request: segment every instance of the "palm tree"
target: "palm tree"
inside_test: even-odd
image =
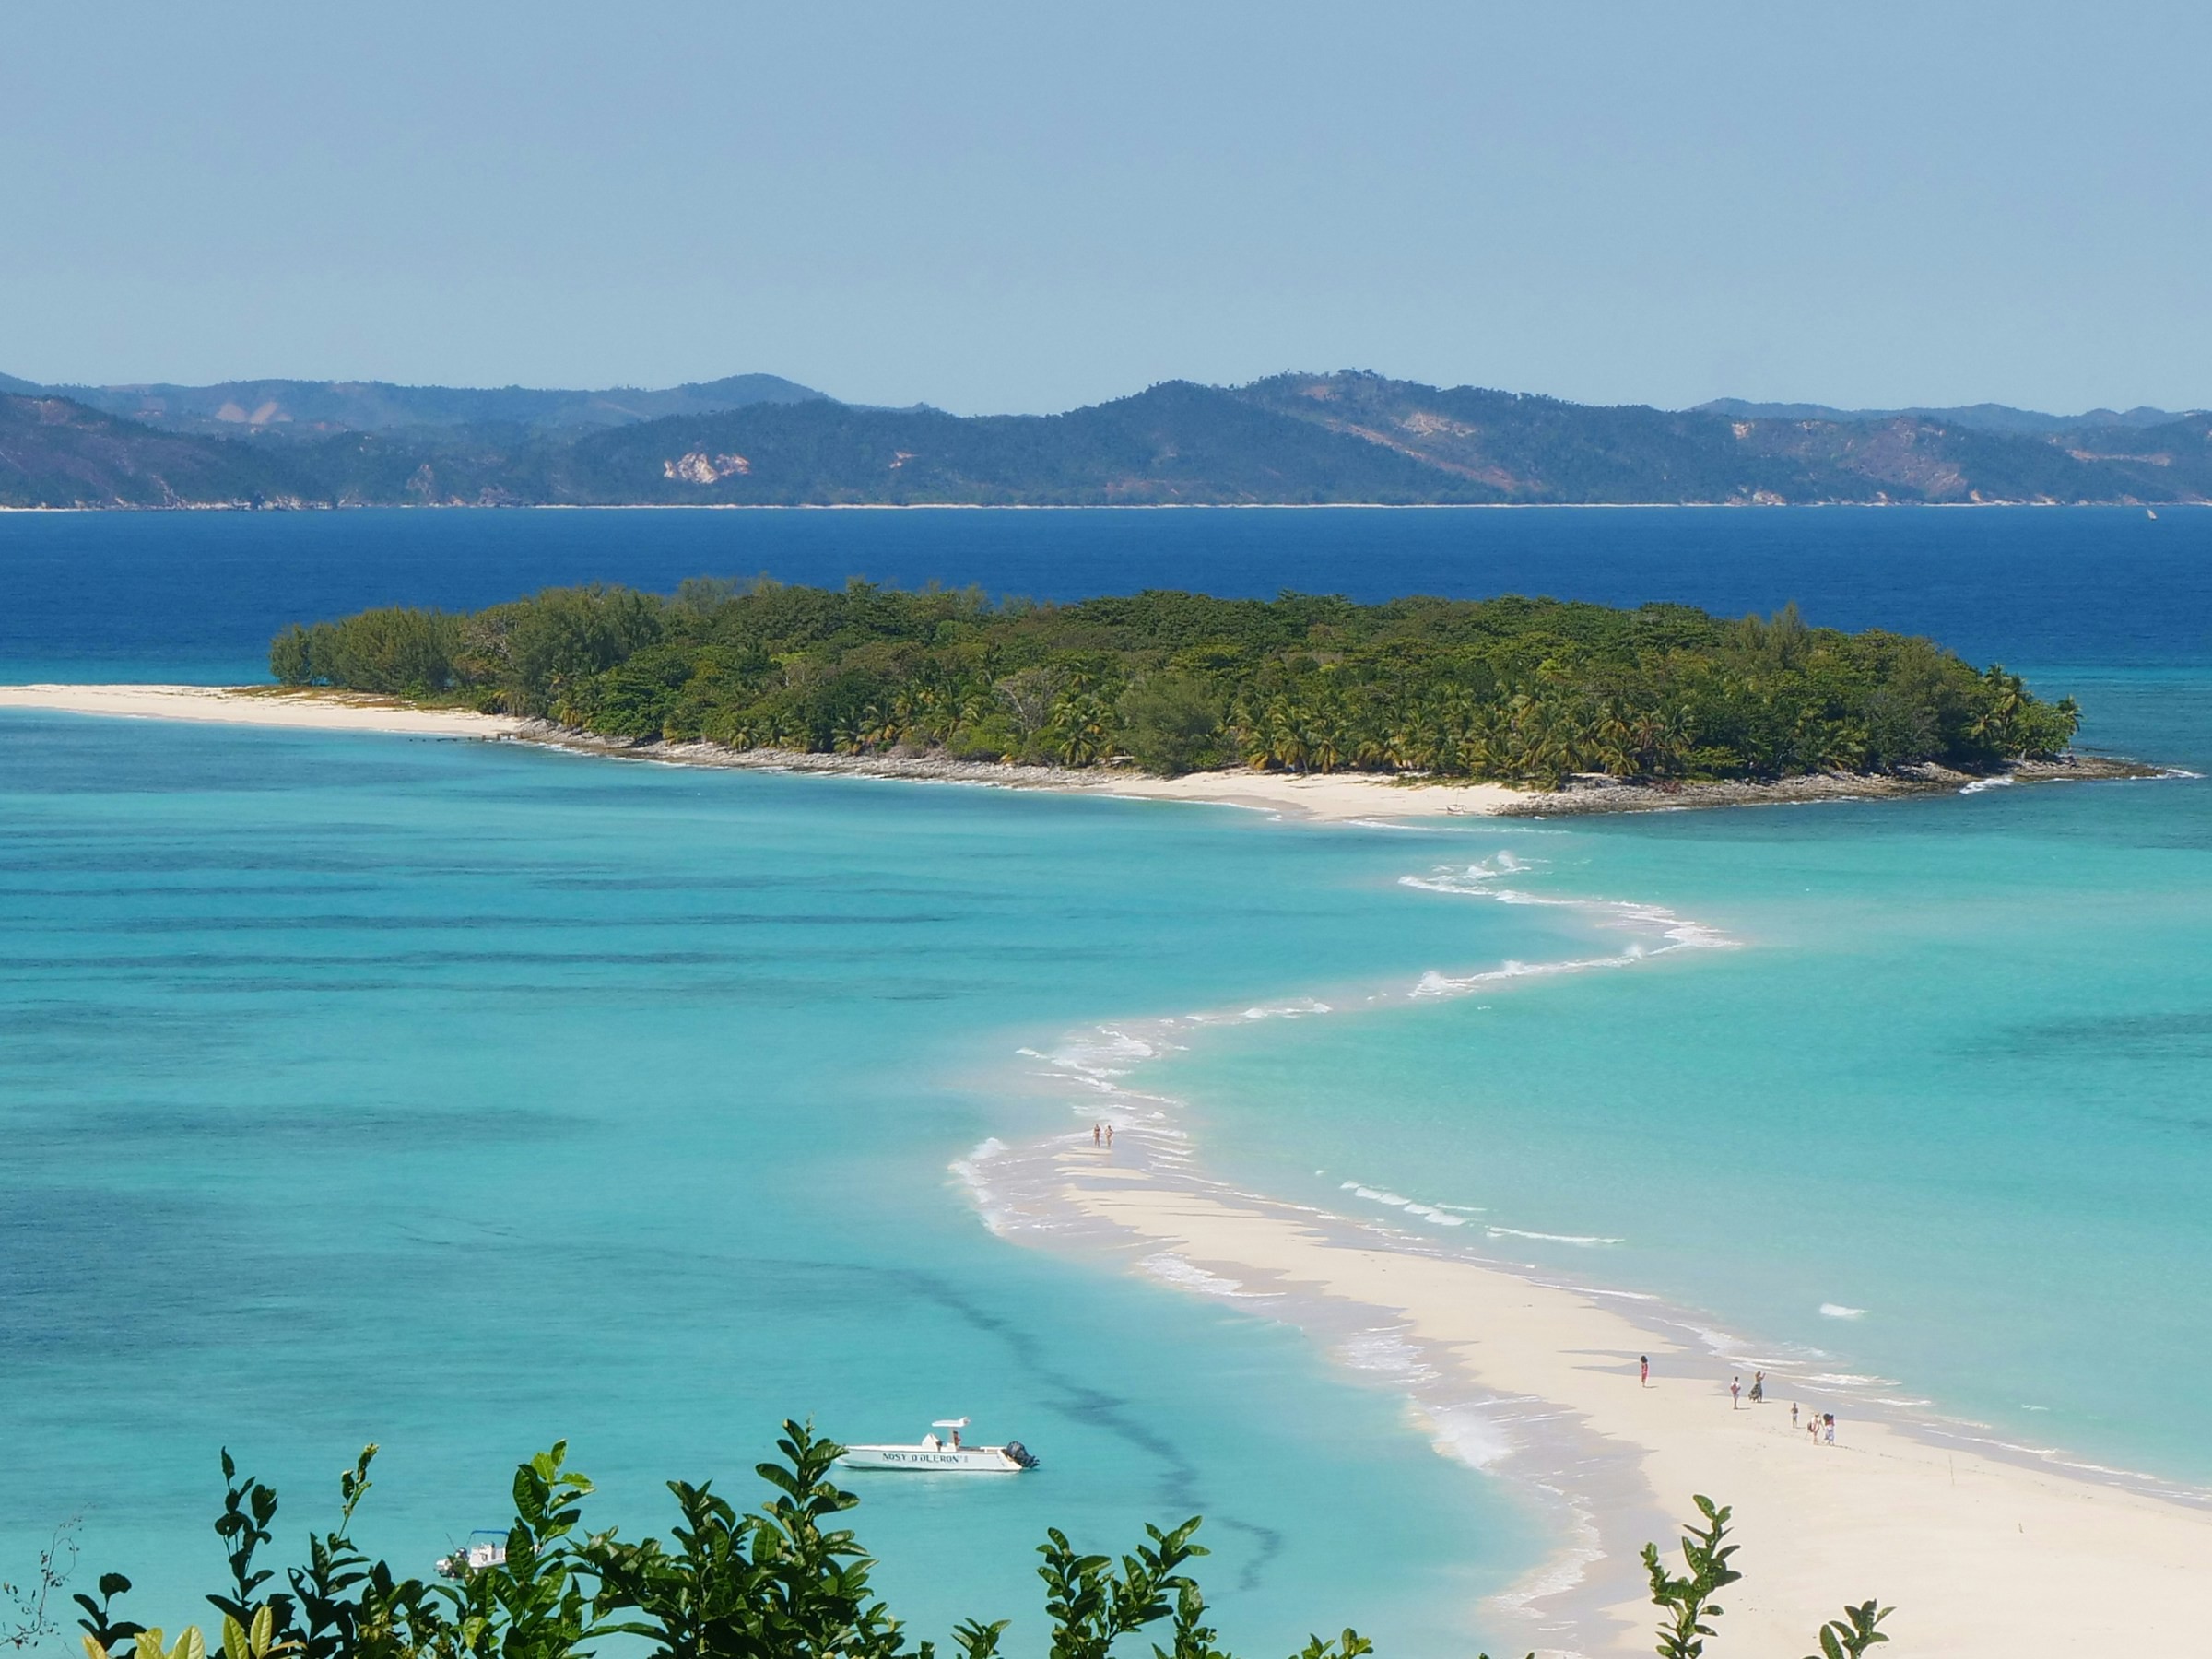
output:
[[[1247,765],[1258,770],[1269,764],[1269,751],[1264,729],[1265,723],[1243,692],[1239,692],[1231,702],[1226,724],[1231,742]]]
[[[1109,738],[1109,712],[1096,696],[1085,693],[1062,700],[1045,736],[1053,750],[1065,764],[1080,767],[1093,764],[1105,754]]]
[[[864,708],[861,718],[861,735],[863,743],[870,749],[890,749],[904,740],[909,724],[905,710],[911,704],[903,695],[885,703],[874,700]]]
[[[1270,700],[1265,712],[1265,764],[1281,766],[1291,770],[1303,771],[1309,759],[1302,711],[1297,708],[1287,696],[1279,694]]]
[[[1505,706],[1493,702],[1470,711],[1465,730],[1457,744],[1460,761],[1467,776],[1487,779],[1510,778],[1510,726]]]
[[[1347,745],[1345,729],[1340,722],[1329,712],[1318,712],[1313,723],[1308,729],[1307,748],[1310,761],[1325,774],[1334,771],[1343,758]]]
[[[1592,747],[1598,769],[1617,777],[1630,776],[1636,768],[1630,753],[1631,740],[1629,723],[1619,704],[1608,699],[1600,708],[1591,728]]]
[[[1688,769],[1688,757],[1696,741],[1695,724],[1688,711],[1678,704],[1666,709],[1661,719],[1654,758],[1654,769],[1657,775],[1665,777],[1678,776]]]
[[[1433,771],[1439,770],[1437,760],[1440,746],[1436,731],[1426,710],[1418,708],[1406,712],[1392,724],[1382,743],[1382,757],[1389,768],[1403,771]]]
[[[2027,705],[2024,679],[2007,673],[2001,665],[1992,664],[1982,677],[1985,701],[1969,727],[1969,737],[1993,754],[2006,755],[2018,749],[2016,734]]]
[[[810,735],[795,711],[785,705],[776,705],[769,711],[761,725],[762,740],[766,746],[780,748],[805,747]]]

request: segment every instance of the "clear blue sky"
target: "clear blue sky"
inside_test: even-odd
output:
[[[1230,382],[1288,368],[1368,367],[1399,376],[1678,406],[1721,394],[1865,405],[1995,400],[2047,408],[2212,404],[2212,6],[2148,5],[1671,5],[784,4],[277,5],[14,0],[0,19],[0,370],[41,380],[192,382],[265,374],[490,384],[659,384],[762,369],[854,399],[976,410],[1055,410],[1176,376]]]

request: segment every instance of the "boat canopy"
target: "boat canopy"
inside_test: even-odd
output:
[[[939,1429],[964,1429],[970,1425],[971,1418],[964,1416],[958,1418],[935,1420],[931,1426]]]

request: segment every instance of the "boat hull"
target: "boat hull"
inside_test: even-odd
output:
[[[998,1447],[930,1448],[913,1445],[850,1446],[837,1461],[846,1468],[926,1472],[1018,1474],[1025,1468]]]

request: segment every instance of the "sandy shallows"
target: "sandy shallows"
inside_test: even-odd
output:
[[[1870,1595],[1892,1606],[1893,1652],[1953,1659],[2074,1659],[2082,1654],[2174,1654],[2203,1650],[2203,1606],[2212,1592],[2212,1512],[2069,1476],[2063,1469],[1942,1446],[1877,1421],[1844,1419],[1833,1447],[1792,1429],[1788,1397],[1732,1410],[1728,1362],[1669,1341],[1622,1314],[1618,1300],[1443,1252],[1403,1252],[1297,1210],[1113,1168],[1086,1153],[1064,1159],[1065,1198],[1140,1244],[1147,1260],[1187,1263],[1193,1285],[1229,1283],[1333,1302],[1387,1322],[1478,1394],[1516,1403],[1518,1418],[1574,1438],[1583,1463],[1571,1486],[1609,1465],[1611,1500],[1587,1507],[1597,1537],[1582,1539],[1583,1565],[1508,1599],[1534,1618],[1533,1644],[1556,1652],[1649,1653],[1653,1616],[1634,1553],[1657,1516],[1688,1514],[1693,1491],[1734,1505],[1744,1581],[1724,1595],[1717,1653],[1794,1654],[1810,1651],[1819,1621]],[[1639,1386],[1638,1356],[1653,1359],[1652,1385]],[[1677,1571],[1672,1532],[1657,1534]]]
[[[417,708],[394,700],[322,692],[307,693],[180,685],[48,685],[0,686],[0,706],[87,714],[280,727],[470,737],[498,737],[517,735],[525,724],[515,718],[459,710]]]

